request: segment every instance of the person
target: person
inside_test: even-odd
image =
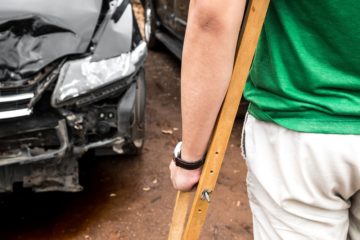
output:
[[[243,152],[248,168],[247,180],[248,194],[253,217],[254,239],[284,240],[313,239],[339,240],[344,239],[360,239],[360,76],[360,6],[357,0],[303,1],[275,0],[271,1],[245,89],[245,96],[250,103],[243,129]],[[227,89],[232,69],[238,34],[245,8],[245,0],[191,0],[184,46],[181,74],[182,140],[180,160],[199,168],[193,169],[171,161],[170,166],[171,179],[175,189],[189,191],[198,182],[201,172],[201,163],[219,110]]]

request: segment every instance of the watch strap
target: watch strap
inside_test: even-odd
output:
[[[194,170],[199,168],[204,164],[205,160],[204,158],[194,162],[190,162],[186,161],[181,158],[181,150],[182,142],[179,142],[176,146],[174,150],[174,155],[173,160],[175,161],[175,165],[181,168],[189,170]]]
[[[184,169],[190,170],[194,170],[200,168],[204,163],[204,159],[199,160],[195,162],[189,162],[185,161],[179,157],[174,157],[175,165]]]

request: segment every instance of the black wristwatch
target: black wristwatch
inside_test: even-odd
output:
[[[175,148],[174,151],[173,159],[175,163],[175,165],[181,168],[189,170],[194,170],[199,168],[204,164],[205,160],[204,158],[201,159],[195,162],[188,162],[182,159],[181,156],[181,150],[182,142],[178,142],[178,143]]]

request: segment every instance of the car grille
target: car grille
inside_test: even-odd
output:
[[[35,96],[35,92],[41,81],[43,79],[50,73],[53,67],[47,67],[32,78],[27,81],[24,81],[25,83],[19,86],[14,85],[16,84],[15,82],[13,86],[8,86],[8,84],[0,86],[0,120],[30,115],[32,113],[32,109],[29,107],[31,99]]]
[[[32,83],[34,84],[29,84],[21,86],[7,87],[0,87],[0,97],[2,97],[14,95],[28,93],[33,91],[36,86],[37,88],[37,84],[36,84]]]
[[[4,119],[13,118],[17,117],[30,115],[32,111],[28,106],[30,102],[30,101],[34,95],[31,91],[27,93],[18,94],[14,95],[0,96],[0,119]]]

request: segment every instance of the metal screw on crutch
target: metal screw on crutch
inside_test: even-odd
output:
[[[201,199],[205,201],[205,200],[210,203],[211,199],[210,201],[210,195],[212,191],[211,191],[207,189],[206,189],[202,192],[201,197]]]

